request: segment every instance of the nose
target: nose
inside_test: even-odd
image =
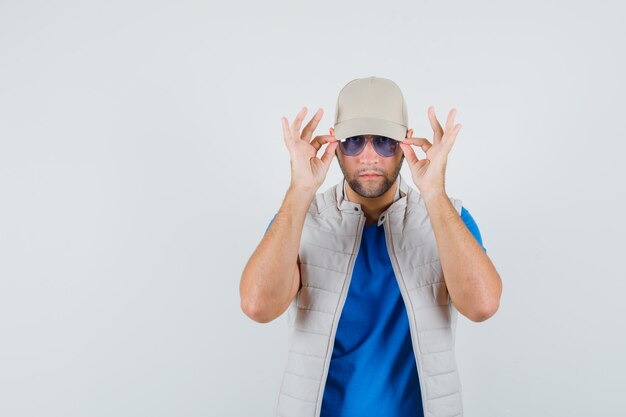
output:
[[[380,156],[375,150],[373,146],[372,140],[368,138],[366,141],[366,144],[363,150],[359,155],[361,160],[364,161],[368,161],[377,160]]]

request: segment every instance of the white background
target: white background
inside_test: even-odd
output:
[[[500,309],[490,320],[477,324],[459,315],[457,350],[466,416],[623,416],[626,379],[624,317],[626,226],[623,215],[625,167],[625,11],[621,2],[528,1],[292,2],[122,1],[0,1],[0,416],[272,416],[288,351],[286,315],[266,325],[253,322],[239,310],[239,280],[244,266],[281,203],[290,180],[289,156],[282,140],[281,115],[292,120],[301,106],[326,110],[316,134],[329,133],[338,91],[351,79],[374,75],[394,80],[405,94],[414,135],[432,137],[426,107],[433,105],[442,125],[450,108],[458,108],[457,122],[463,125],[448,160],[447,194],[461,199],[478,223],[484,244],[504,283]],[[334,160],[321,192],[341,180],[341,171]],[[413,185],[406,164],[401,173]]]

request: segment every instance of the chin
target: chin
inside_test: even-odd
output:
[[[390,182],[386,177],[382,176],[374,181],[368,180],[364,180],[358,177],[348,182],[351,188],[358,194],[363,197],[368,198],[375,198],[380,196],[384,194],[393,185],[393,181]]]

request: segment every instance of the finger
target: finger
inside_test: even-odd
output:
[[[321,158],[321,160],[324,164],[327,169],[335,156],[335,150],[338,145],[338,141],[334,142],[329,144],[326,148],[324,153]]]
[[[291,134],[292,140],[294,140],[299,139],[300,135],[299,134],[301,126],[301,124],[307,112],[307,110],[306,106],[299,111],[294,120],[291,127]]]
[[[409,166],[412,166],[420,161],[420,159],[419,159],[410,145],[401,143],[400,146],[403,152]]]
[[[301,139],[306,141],[310,141],[311,136],[317,127],[323,115],[323,109],[319,108],[316,112],[311,120],[307,124],[302,131]]]
[[[314,138],[310,143],[315,149],[316,151],[320,151],[319,150],[323,144],[328,143],[334,142],[338,142],[338,141],[334,136],[330,135],[319,135]]]
[[[289,123],[286,117],[282,116],[284,117],[281,117],[281,122],[283,131],[284,141],[285,142],[288,147],[292,141],[291,134],[289,126]]]
[[[440,142],[443,135],[443,130],[435,115],[434,106],[430,106],[428,109],[428,114],[430,123],[434,133],[433,144],[437,144]]]
[[[414,137],[409,137],[411,138],[406,138],[401,142],[403,143],[407,143],[407,144],[420,146],[422,150],[426,152],[432,145],[430,141],[429,142],[426,138]]]
[[[454,108],[452,108],[449,113],[447,119],[445,127],[445,132],[447,132],[452,129],[452,128],[454,124],[454,118],[456,114],[456,109]]]
[[[462,125],[458,124],[453,127],[449,133],[446,133],[446,138],[444,142],[444,143],[448,153],[449,152],[455,142],[458,133]]]

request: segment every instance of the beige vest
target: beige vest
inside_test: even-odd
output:
[[[337,326],[347,294],[366,219],[360,205],[345,199],[344,180],[322,193],[317,193],[306,215],[299,249],[302,287],[288,308],[289,350],[276,407],[277,417],[319,417]],[[455,333],[458,312],[450,300],[442,272],[435,238],[427,210],[419,192],[408,186],[400,174],[398,178],[399,191],[393,203],[379,216],[378,225],[384,225],[387,247],[393,268],[408,315],[412,343],[419,378],[424,417],[443,417],[462,416],[462,394],[455,356]],[[461,200],[450,197],[451,202],[460,215],[462,205]]]

